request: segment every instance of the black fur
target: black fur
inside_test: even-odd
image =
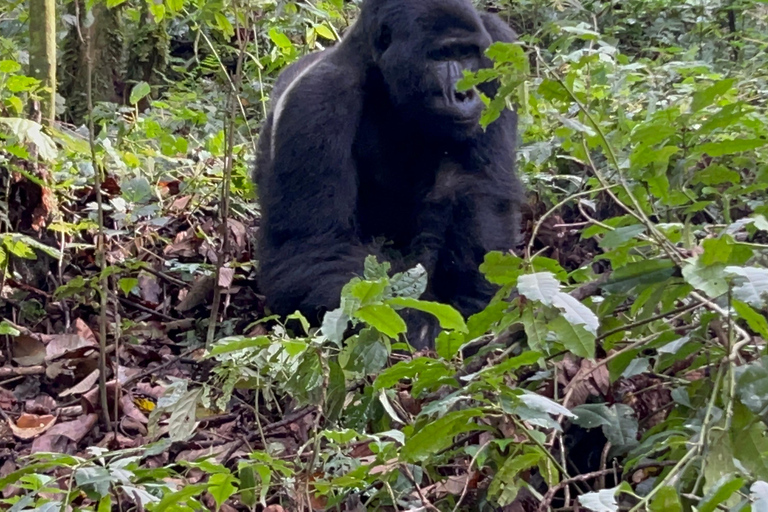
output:
[[[494,290],[477,268],[490,250],[508,250],[513,246],[519,226],[520,184],[515,174],[516,114],[507,110],[483,132],[478,123],[481,104],[476,92],[461,95],[454,87],[464,68],[474,70],[492,64],[481,53],[492,41],[513,41],[516,35],[496,16],[475,11],[469,0],[365,0],[359,19],[340,43],[333,48],[304,57],[282,72],[272,94],[272,109],[261,131],[256,174],[262,209],[260,233],[260,286],[273,312],[284,315],[300,309],[313,323],[319,321],[323,311],[338,307],[341,287],[362,271],[364,258],[371,253],[390,261],[398,271],[421,262],[429,272],[430,282],[425,298],[450,303],[467,316],[485,307]],[[418,347],[433,343],[435,325],[423,316],[410,323],[409,341]],[[495,95],[496,83],[479,87],[488,96]]]

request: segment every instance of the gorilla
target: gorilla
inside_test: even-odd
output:
[[[329,49],[305,56],[281,72],[273,91],[270,111],[260,133],[256,178],[262,213],[259,235],[260,287],[272,312],[285,316],[299,309],[311,322],[320,323],[323,312],[338,307],[342,287],[362,271],[366,255],[373,254],[400,270],[422,263],[430,279],[424,299],[451,304],[466,317],[484,308],[496,290],[478,270],[487,251],[512,249],[518,232],[522,187],[515,173],[516,113],[508,109],[484,131],[478,124],[483,107],[480,92],[493,97],[499,86],[491,81],[461,93],[455,86],[464,73],[493,65],[483,52],[493,41],[514,42],[516,34],[495,15],[478,12],[468,0],[364,0],[359,17],[340,43]],[[408,339],[416,349],[432,346],[437,330],[433,317],[407,311]]]

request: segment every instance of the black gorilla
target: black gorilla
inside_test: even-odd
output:
[[[521,186],[515,174],[516,113],[507,110],[484,132],[478,124],[483,104],[477,91],[458,92],[455,85],[465,71],[493,65],[482,53],[494,41],[512,42],[516,35],[496,16],[475,11],[469,0],[365,0],[359,18],[340,43],[331,49],[306,56],[282,72],[273,90],[272,109],[261,132],[256,174],[262,209],[260,233],[260,286],[272,311],[284,316],[298,309],[316,323],[324,311],[338,307],[341,287],[362,271],[365,256],[375,254],[400,270],[420,263],[429,271],[429,286],[424,298],[451,304],[466,316],[481,310],[495,291],[477,269],[487,251],[511,249],[518,229]],[[409,321],[409,341],[418,348],[432,344],[435,335],[433,319],[413,316]],[[487,83],[479,87],[488,97],[496,94],[497,84]]]

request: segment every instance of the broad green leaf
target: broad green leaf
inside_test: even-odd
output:
[[[322,24],[323,25],[317,25],[313,28],[317,34],[323,37],[332,41],[337,40],[332,30],[326,25]]]
[[[705,239],[702,244],[704,251],[699,260],[703,265],[708,266],[716,264],[725,264],[729,263],[729,258],[733,248],[733,239],[727,235],[723,235],[722,237],[716,238]]]
[[[649,508],[650,512],[682,512],[684,506],[680,502],[680,497],[674,487],[668,486],[661,488],[651,502]]]
[[[337,421],[340,416],[344,406],[344,402],[346,398],[346,382],[344,373],[339,363],[335,359],[328,362],[329,370],[327,396],[324,406],[324,415],[327,421],[332,422]]]
[[[695,257],[687,260],[682,269],[682,273],[686,282],[695,288],[701,290],[711,298],[715,298],[728,292],[728,284],[724,265],[718,265],[704,266],[699,257]]]
[[[595,337],[599,326],[599,320],[592,310],[567,293],[559,292],[552,297],[552,304],[556,307],[561,310],[565,319],[574,326],[582,326]]]
[[[235,493],[237,480],[233,475],[227,472],[228,473],[217,473],[210,476],[208,482],[208,491],[215,500],[218,510],[225,501],[226,501]]]
[[[463,410],[450,412],[443,416],[415,430],[414,434],[407,440],[400,453],[400,459],[409,462],[416,462],[425,460],[435,453],[450,446],[453,442],[455,436],[462,433],[476,429],[477,425],[471,420],[483,414],[480,409],[467,409]]]
[[[747,304],[738,300],[733,300],[732,306],[738,315],[740,317],[747,322],[750,328],[764,339],[768,340],[768,321],[765,316],[759,313]]]
[[[360,308],[355,312],[355,316],[370,326],[385,334],[391,338],[397,338],[399,334],[404,333],[407,328],[405,322],[391,306],[384,304],[371,304]]]
[[[347,371],[359,373],[365,375],[376,373],[386,365],[389,354],[387,346],[381,338],[376,329],[367,328],[363,330],[357,335],[347,340],[347,346],[341,355],[339,361],[342,367]]]
[[[590,511],[597,512],[618,512],[619,508],[616,499],[616,489],[603,489],[596,492],[591,492],[578,496],[579,503]]]
[[[240,482],[239,488],[240,490],[240,499],[243,504],[252,509],[257,504],[257,500],[255,492],[256,486],[255,472],[253,466],[241,462],[239,468],[238,475]]]
[[[568,351],[577,356],[591,359],[594,358],[596,338],[595,334],[588,331],[581,325],[575,325],[568,320],[563,316],[559,316],[549,323],[549,328],[556,334],[557,338],[565,347]]]
[[[5,73],[16,73],[21,69],[21,65],[17,62],[12,60],[2,60],[0,63],[0,72]]]
[[[607,250],[613,249],[626,243],[633,239],[637,236],[645,232],[645,226],[641,224],[637,224],[635,225],[621,227],[607,233],[599,243],[600,247]]]
[[[436,317],[441,327],[445,329],[457,330],[461,332],[467,332],[467,327],[465,322],[460,313],[450,305],[431,302],[405,297],[394,297],[385,302],[390,305],[410,308],[429,313]]]
[[[281,32],[274,28],[269,30],[269,36],[272,41],[279,47],[284,50],[287,50],[293,48],[293,44],[287,36]]]
[[[719,81],[707,88],[694,93],[693,100],[691,106],[691,111],[696,112],[711,105],[720,96],[721,96],[730,90],[734,83],[734,79],[730,78]]]
[[[182,486],[177,490],[173,492],[169,492],[164,495],[160,502],[151,509],[154,512],[162,512],[178,510],[177,506],[181,503],[186,503],[189,499],[199,495],[207,490],[207,484],[190,484]]]
[[[151,91],[151,89],[148,83],[143,81],[138,83],[133,87],[131,91],[129,100],[130,104],[135,105],[142,99],[149,95]]]
[[[377,377],[373,384],[375,390],[391,388],[403,379],[413,379],[420,374],[428,371],[442,373],[447,376],[452,374],[444,362],[431,358],[424,357],[420,357],[409,361],[401,361],[390,367],[382,371]]]
[[[740,497],[734,495],[745,483],[742,478],[731,475],[724,475],[715,486],[713,490],[705,495],[701,500],[697,509],[700,512],[714,512],[722,504],[729,500],[729,498],[734,497],[735,499],[732,505],[738,503]]]
[[[112,482],[109,469],[99,466],[87,466],[75,470],[75,480],[80,487],[91,486],[101,498],[109,494],[110,486]]]
[[[39,124],[30,120],[19,118],[0,117],[0,123],[5,124],[13,135],[21,144],[31,143],[36,146],[40,157],[45,160],[52,161],[56,159],[58,152],[55,143],[47,134],[42,131],[43,127]]]
[[[667,281],[675,272],[675,264],[670,260],[662,259],[660,260],[645,260],[631,263],[614,271],[609,280],[603,287],[611,293],[627,293],[639,286]]]
[[[374,281],[388,278],[388,274],[391,268],[391,264],[387,261],[381,262],[373,255],[366,256],[364,263],[364,273],[363,273],[365,280]]]
[[[344,335],[348,327],[350,317],[340,308],[334,309],[336,310],[326,312],[323,318],[321,330],[324,335],[331,341],[340,346],[343,340]]]
[[[523,273],[522,263],[523,259],[511,255],[496,251],[488,253],[485,257],[484,262],[479,266],[480,270],[489,282],[499,285],[514,285],[517,281],[518,277]]]
[[[737,367],[735,371],[737,382],[736,390],[739,401],[755,414],[764,414],[768,408],[768,359],[764,356],[763,358],[743,366]]]
[[[706,154],[712,157],[715,157],[750,151],[768,144],[768,140],[764,139],[737,139],[733,140],[707,143],[694,147],[694,152],[700,154]]]
[[[547,336],[549,331],[543,314],[536,314],[536,310],[532,304],[528,303],[523,310],[521,318],[527,338],[528,344],[533,350],[545,350],[547,346]]]
[[[517,284],[518,292],[530,300],[538,301],[546,305],[552,305],[555,295],[559,293],[560,289],[560,283],[551,272],[540,272],[532,274],[523,275],[518,278]]]
[[[248,338],[237,336],[224,338],[212,345],[206,357],[212,357],[232,352],[253,348],[261,348],[270,345],[271,341],[269,337],[263,336]]]
[[[133,289],[137,287],[140,281],[136,278],[125,277],[127,278],[121,278],[118,282],[119,287],[125,296],[129,296]]]
[[[2,320],[0,323],[0,335],[18,336],[22,333],[12,325],[6,320]]]
[[[423,266],[419,264],[415,267],[405,272],[396,274],[391,278],[390,283],[392,294],[397,297],[404,297],[419,298],[426,290],[428,283],[428,277],[426,271]]]
[[[736,281],[733,291],[734,297],[752,306],[759,308],[764,304],[768,298],[768,268],[730,266],[725,268],[725,273],[739,276]]]
[[[507,458],[502,466],[496,474],[488,489],[488,493],[496,502],[500,506],[505,507],[514,501],[521,487],[515,483],[520,473],[537,465],[544,455],[536,451],[519,455],[514,455]]]
[[[609,407],[604,404],[585,404],[572,408],[571,412],[578,416],[573,421],[578,425],[587,429],[601,426],[606,437],[615,447],[631,447],[637,444],[638,425],[631,407],[624,404],[614,404]]]
[[[526,392],[518,397],[528,408],[538,411],[554,415],[562,415],[568,418],[572,418],[576,416],[565,407],[544,396],[530,392]]]

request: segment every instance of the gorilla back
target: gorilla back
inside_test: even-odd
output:
[[[493,65],[482,53],[494,41],[513,42],[515,35],[497,16],[477,12],[467,0],[365,0],[359,18],[342,41],[333,48],[304,57],[283,71],[274,87],[271,110],[261,131],[256,171],[262,210],[259,247],[261,271],[260,286],[272,311],[284,315],[300,309],[312,322],[319,322],[324,311],[338,306],[341,287],[356,275],[362,275],[364,258],[370,253],[392,262],[395,270],[422,263],[430,277],[425,299],[451,303],[466,316],[482,309],[495,291],[477,269],[487,251],[511,249],[519,226],[521,186],[515,174],[516,114],[507,110],[483,132],[478,123],[483,106],[478,90],[459,92],[455,86],[465,70],[473,71]],[[409,321],[409,341],[416,347],[430,346],[435,334],[434,321],[421,315]],[[488,96],[496,94],[496,83],[485,83],[479,89]]]

